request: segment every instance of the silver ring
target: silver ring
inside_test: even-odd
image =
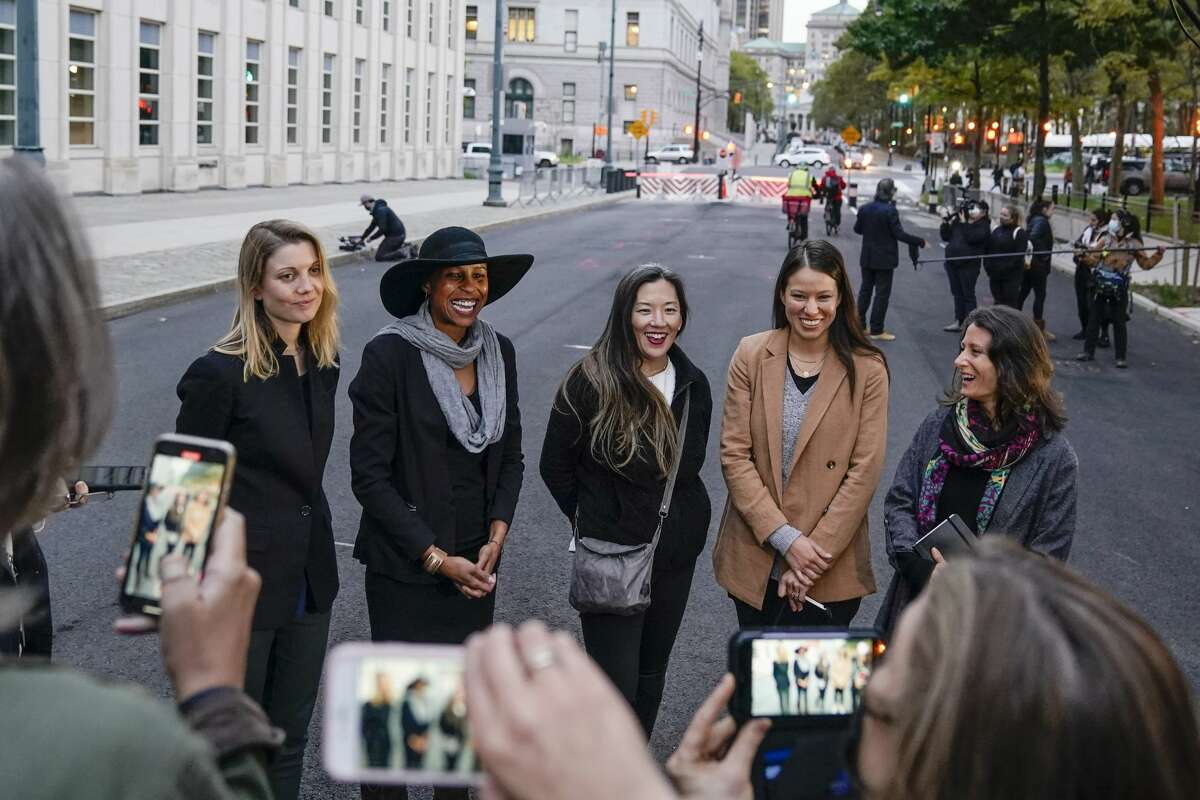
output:
[[[535,673],[552,666],[558,661],[553,651],[550,647],[546,646],[534,650],[527,655],[525,659],[526,666],[531,673]]]

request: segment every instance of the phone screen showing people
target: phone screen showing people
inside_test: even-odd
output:
[[[326,690],[328,694],[324,749],[325,768],[338,781],[374,783],[416,783],[440,785],[473,785],[479,781],[478,765],[468,726],[463,681],[463,651],[461,647],[395,644],[347,644],[334,649],[328,660]]]
[[[226,443],[182,437],[164,436],[156,443],[137,517],[122,590],[121,604],[128,611],[159,614],[162,591],[161,561],[165,556],[175,554],[184,557],[190,575],[199,573],[207,557],[210,540],[227,483],[227,470],[232,469],[231,448]]]
[[[849,716],[857,710],[877,652],[877,640],[871,638],[843,637],[783,638],[769,637],[750,640],[750,715],[756,717],[776,717]]]

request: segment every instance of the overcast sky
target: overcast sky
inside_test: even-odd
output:
[[[784,41],[795,42],[804,41],[807,22],[812,13],[833,5],[839,0],[784,0],[784,12],[783,35]],[[865,4],[865,0],[850,0],[850,4],[857,8],[862,9]]]

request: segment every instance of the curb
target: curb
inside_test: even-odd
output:
[[[1166,321],[1173,323],[1183,329],[1187,334],[1200,335],[1200,321],[1194,320],[1152,300],[1144,295],[1132,291],[1133,304]],[[1051,262],[1053,269],[1066,275],[1074,275],[1074,265],[1063,261],[1061,256],[1052,256]],[[915,205],[915,210],[925,216],[931,216],[926,209],[922,209],[919,205]]]
[[[154,308],[173,304],[194,298],[222,292],[236,286],[237,278],[233,276],[158,293],[150,294],[101,306],[100,311],[106,322]],[[590,201],[564,208],[546,208],[524,216],[486,222],[467,227],[478,232],[593,208],[618,202],[627,198],[630,193],[616,193],[604,195]],[[363,262],[375,263],[369,250],[351,253],[340,253],[326,255],[328,264],[332,268]],[[418,247],[424,237],[407,240]]]

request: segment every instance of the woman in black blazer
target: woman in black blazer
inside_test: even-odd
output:
[[[354,408],[354,431],[349,448],[353,491],[364,509],[353,555],[366,566],[366,593],[372,640],[457,644],[493,623],[495,572],[516,507],[524,470],[514,347],[477,315],[483,306],[500,298],[520,280],[533,262],[532,255],[488,256],[479,235],[462,228],[444,228],[423,240],[419,258],[394,265],[381,280],[380,292],[385,308],[398,319],[384,328],[367,345],[349,392]],[[407,790],[364,786],[363,797],[404,797]],[[439,788],[434,797],[466,797],[466,792]]]
[[[286,734],[284,745],[269,769],[275,798],[297,798],[309,725],[317,695],[326,647],[331,607],[339,587],[331,515],[321,482],[334,430],[334,400],[339,377],[337,295],[319,239],[304,226],[281,219],[256,224],[243,240],[238,269],[239,303],[230,331],[209,352],[192,363],[176,389],[181,403],[176,432],[227,440],[237,448],[237,464],[228,504],[246,516],[247,561],[262,577],[249,650],[245,689]]]
[[[688,310],[682,281],[676,273],[653,264],[633,270],[617,285],[607,326],[588,356],[571,368],[553,404],[541,455],[540,475],[564,514],[577,524],[578,535],[627,545],[652,542],[670,468],[678,447],[682,450],[675,491],[654,556],[650,606],[639,614],[582,613],[581,624],[586,648],[633,707],[647,735],[651,734],[663,695],[668,662],[688,600],[696,559],[704,547],[711,515],[710,498],[699,474],[705,459],[712,407],[711,389],[704,373],[689,360],[675,341],[686,325]],[[680,441],[676,432],[690,394],[689,424]],[[632,452],[623,442],[637,442]]]

